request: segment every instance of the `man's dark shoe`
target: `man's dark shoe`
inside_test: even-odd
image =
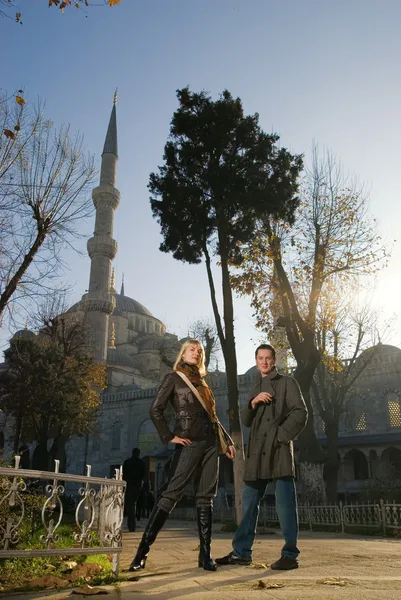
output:
[[[290,570],[298,568],[298,563],[297,559],[284,555],[282,555],[279,560],[278,560],[272,564],[271,565],[271,569],[276,570]]]
[[[249,559],[238,557],[232,552],[229,553],[229,554],[223,557],[215,559],[215,562],[220,565],[250,565],[252,561]]]

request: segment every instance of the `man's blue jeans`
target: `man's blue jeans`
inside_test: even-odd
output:
[[[246,559],[252,559],[252,548],[256,533],[260,503],[265,493],[268,482],[267,480],[257,480],[253,482],[245,482],[242,495],[242,520],[236,531],[233,541],[233,549],[235,556]],[[275,487],[276,509],[279,519],[280,525],[285,541],[285,543],[282,549],[282,554],[296,559],[300,552],[297,547],[298,529],[298,516],[295,483],[293,477],[283,477],[275,480]]]

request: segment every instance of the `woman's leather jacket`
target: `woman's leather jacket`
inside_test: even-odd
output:
[[[214,426],[211,421],[208,414],[186,384],[177,373],[173,372],[166,375],[153,401],[149,412],[151,419],[155,426],[161,439],[162,443],[167,443],[176,436],[190,439],[192,441],[206,439],[214,430]],[[170,401],[175,413],[175,423],[173,432],[171,432],[165,416],[165,412]]]

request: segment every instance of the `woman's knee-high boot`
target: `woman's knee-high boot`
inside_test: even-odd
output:
[[[148,552],[169,515],[169,513],[161,509],[156,505],[151,514],[148,521],[136,554],[129,568],[129,571],[136,571],[145,567]]]
[[[212,506],[201,506],[197,508],[197,520],[200,543],[199,561],[198,566],[210,571],[217,571],[217,566],[211,556],[211,547],[212,525]]]

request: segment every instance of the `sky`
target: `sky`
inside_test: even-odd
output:
[[[141,302],[174,333],[185,336],[192,321],[213,315],[204,265],[186,265],[159,251],[160,230],[151,213],[147,185],[150,173],[162,164],[162,156],[173,112],[177,108],[176,89],[189,85],[192,91],[208,90],[215,98],[225,89],[242,99],[245,114],[259,113],[262,129],[280,134],[280,143],[294,153],[305,153],[307,161],[313,141],[330,150],[341,162],[345,171],[355,175],[370,193],[372,213],[378,218],[381,233],[393,251],[388,268],[372,283],[373,304],[387,317],[399,312],[401,247],[398,240],[401,218],[400,186],[401,92],[401,4],[400,0],[161,0],[123,0],[117,7],[95,6],[84,11],[69,9],[62,15],[59,10],[47,8],[48,0],[15,0],[22,13],[23,26],[8,19],[0,19],[0,88],[10,93],[23,87],[27,101],[45,100],[47,116],[56,124],[69,123],[72,131],[84,133],[86,149],[95,154],[99,165],[115,88],[119,88],[117,110],[119,145],[117,184],[122,199],[115,215],[114,235],[120,247],[114,263],[118,287],[125,273],[125,294]],[[235,323],[239,373],[252,366],[254,345],[260,340],[247,299],[235,299]],[[83,240],[78,244],[83,256],[68,250],[63,257],[70,267],[63,277],[71,287],[71,303],[78,301],[89,285],[89,261]],[[401,346],[401,322],[394,323],[389,342]],[[0,348],[5,348],[10,333],[0,330]],[[84,225],[87,238],[92,234],[93,222]]]

